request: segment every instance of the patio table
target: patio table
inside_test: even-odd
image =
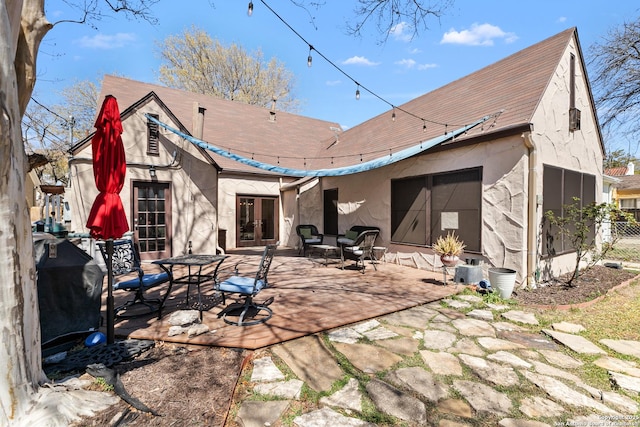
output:
[[[309,245],[309,254],[311,255],[312,253],[319,254],[323,256],[325,260],[324,265],[326,267],[328,263],[328,259],[331,254],[335,255],[340,252],[340,247],[324,244],[319,245]]]
[[[189,292],[191,285],[196,285],[198,294],[197,308],[200,314],[200,318],[202,321],[202,307],[203,309],[201,290],[201,284],[214,279],[222,262],[229,256],[227,255],[186,254],[152,261],[153,264],[159,265],[162,269],[168,273],[170,279],[169,286],[160,306],[158,318],[162,318],[162,309],[173,288],[174,284],[187,284],[187,292],[186,303],[189,304]],[[179,276],[174,276],[174,267],[186,267],[186,274]],[[202,274],[203,267],[212,265],[216,264],[213,274]]]

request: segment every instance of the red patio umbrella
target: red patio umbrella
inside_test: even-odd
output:
[[[114,343],[114,315],[112,259],[113,251],[113,239],[119,238],[130,229],[119,193],[123,188],[126,171],[126,160],[121,135],[123,131],[117,99],[111,95],[107,95],[95,123],[96,132],[92,139],[93,168],[96,185],[99,193],[93,204],[86,224],[93,238],[105,240],[108,257],[107,264],[108,287],[107,308],[107,343]]]

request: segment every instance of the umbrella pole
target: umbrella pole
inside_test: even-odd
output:
[[[107,344],[114,344],[114,309],[113,286],[113,268],[112,261],[114,249],[114,243],[113,239],[107,239],[106,242],[107,262],[108,289],[107,300]]]

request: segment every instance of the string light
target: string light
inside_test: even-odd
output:
[[[433,124],[440,125],[446,125],[443,123],[426,119],[415,114],[400,107],[397,107],[376,93],[364,86],[358,83],[352,76],[347,73],[314,47],[271,7],[267,3],[265,0],[260,0],[261,3],[288,28],[300,39],[309,46],[309,54],[307,61],[308,66],[311,67],[312,61],[311,51],[313,50],[323,59],[346,77],[358,85],[358,90],[361,88],[384,103],[407,114],[415,118],[423,121],[427,121]],[[395,111],[391,116],[395,118]]]
[[[315,48],[271,7],[265,0],[260,0],[261,3],[277,18],[287,27],[300,39],[309,46],[309,54],[307,60],[308,67],[312,66],[313,59],[311,53],[312,49],[314,51],[323,59],[346,77],[352,81],[357,85],[356,95],[356,99],[359,99],[360,87],[376,98],[393,108],[392,116],[392,120],[395,121],[396,114],[395,110],[396,108],[408,115],[423,121],[423,131],[426,132],[426,122],[437,125],[445,126],[445,135],[448,133],[447,128],[448,125],[444,123],[432,120],[426,119],[406,110],[401,107],[397,107],[387,100],[359,83],[351,76],[329,59],[321,52]],[[251,15],[253,8],[253,2],[250,0],[249,5],[248,14]],[[465,126],[461,124],[452,124],[452,126]]]

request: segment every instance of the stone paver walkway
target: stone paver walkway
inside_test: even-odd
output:
[[[320,334],[277,345],[264,351],[254,360],[250,384],[254,394],[241,404],[235,422],[244,427],[262,427],[276,424],[301,394],[304,385],[324,395],[319,401],[319,409],[310,410],[292,419],[297,427],[376,426],[374,422],[365,421],[373,408],[386,416],[385,425],[457,427],[485,425],[512,427],[538,427],[564,425],[640,426],[640,342],[604,339],[595,344],[578,335],[585,327],[562,322],[540,332],[534,327],[539,324],[533,313],[513,310],[503,305],[487,305],[478,297],[462,295],[378,318],[324,333],[330,345],[325,344]],[[580,380],[580,371],[602,369],[608,373],[612,385],[603,391]],[[290,373],[285,375],[273,360],[285,363]],[[580,354],[588,355],[589,363],[577,359]]]

